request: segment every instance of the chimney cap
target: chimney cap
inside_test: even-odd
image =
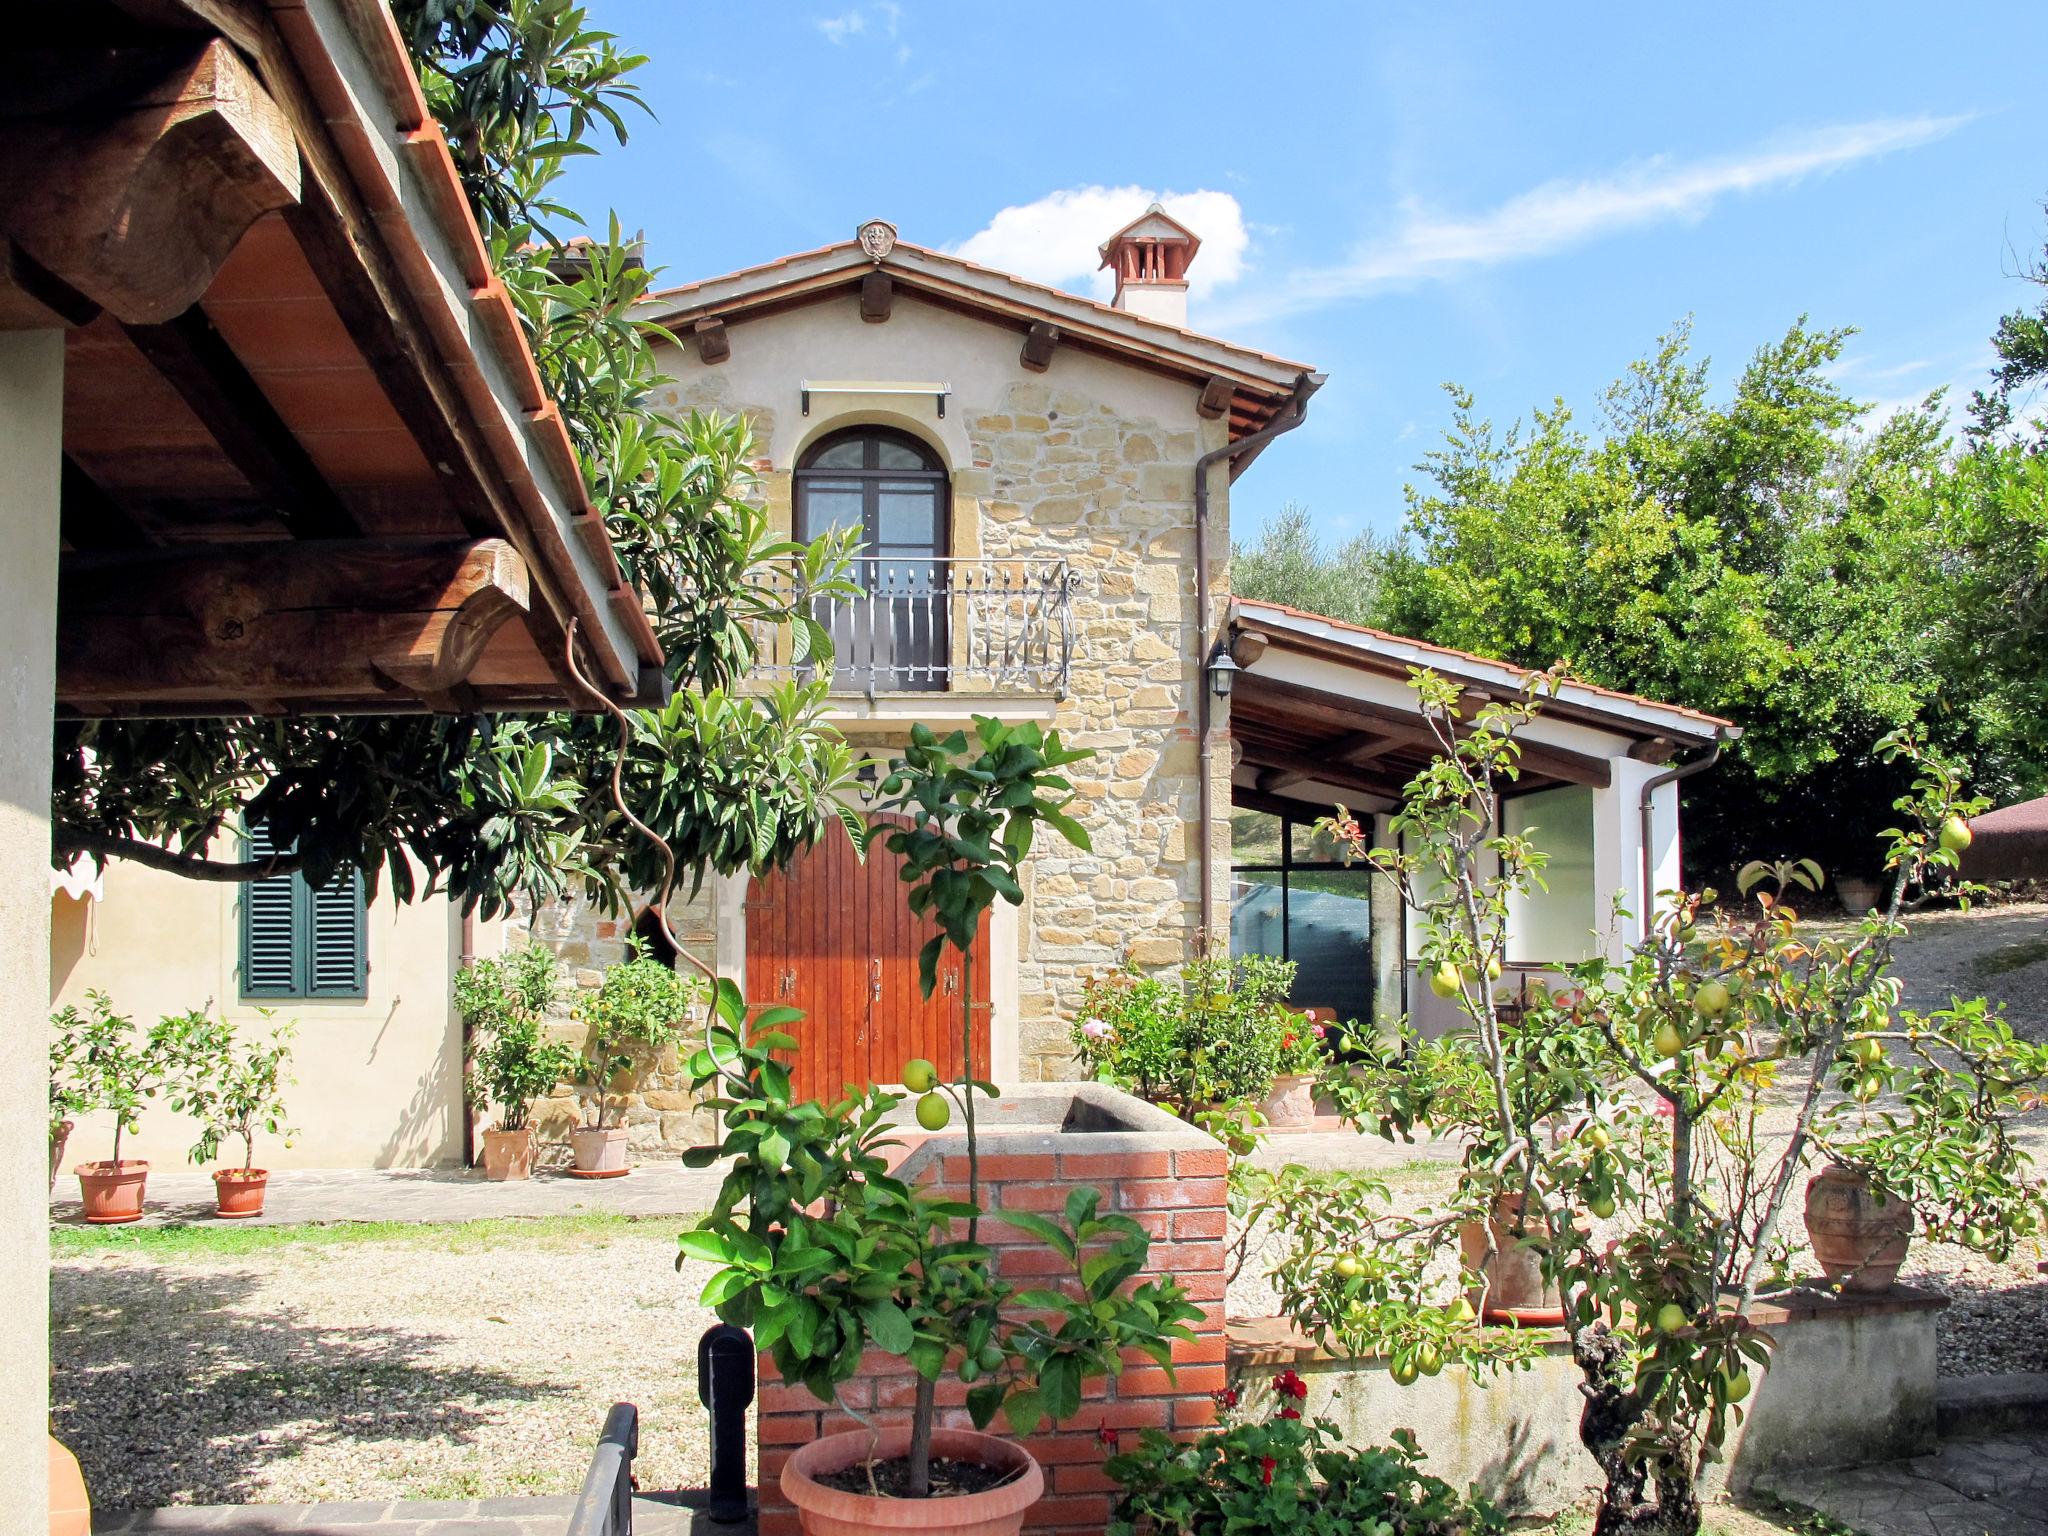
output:
[[[1111,267],[1115,249],[1127,241],[1140,240],[1151,242],[1186,244],[1186,261],[1191,261],[1199,248],[1201,241],[1192,231],[1164,211],[1160,203],[1155,201],[1148,206],[1143,213],[1120,229],[1098,247],[1102,267]]]

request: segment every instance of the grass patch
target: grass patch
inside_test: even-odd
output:
[[[53,1259],[123,1253],[163,1260],[233,1258],[285,1249],[338,1248],[364,1244],[406,1244],[439,1252],[474,1253],[509,1246],[567,1249],[621,1237],[671,1236],[689,1226],[694,1218],[684,1215],[644,1217],[607,1213],[502,1218],[443,1223],[381,1221],[294,1225],[248,1226],[227,1222],[118,1227],[53,1226],[49,1234]]]
[[[1971,963],[1972,975],[1980,981],[2037,964],[2048,963],[2048,937],[2003,946],[1995,951],[1976,957]]]

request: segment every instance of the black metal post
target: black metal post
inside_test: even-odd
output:
[[[742,1523],[748,1517],[748,1495],[746,1483],[746,1412],[754,1397],[756,1352],[750,1335],[743,1329],[722,1322],[708,1329],[701,1338],[698,1353],[699,1394],[711,1417],[711,1453],[709,1519],[720,1524]]]

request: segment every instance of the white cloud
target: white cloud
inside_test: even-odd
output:
[[[1476,216],[1435,215],[1411,201],[1392,233],[1364,244],[1342,263],[1294,272],[1260,294],[1241,297],[1218,322],[1238,324],[1312,310],[1391,288],[1565,250],[1610,233],[1660,222],[1699,220],[1724,198],[1788,185],[1871,158],[1937,141],[1968,121],[1969,117],[1923,115],[1827,126],[1734,155],[1684,163],[1659,156],[1600,179],[1549,181]]]
[[[1202,246],[1189,272],[1191,300],[1197,302],[1206,294],[1237,279],[1244,270],[1249,238],[1240,205],[1234,196],[1222,191],[1156,192],[1136,186],[1108,187],[1093,185],[1055,191],[1031,203],[1003,208],[981,230],[949,249],[953,255],[1036,281],[1105,298],[1114,290],[1111,275],[1100,270],[1099,245],[1156,201],[1200,238]]]
[[[860,11],[850,11],[837,16],[818,18],[814,24],[822,35],[834,45],[843,45],[850,36],[864,32],[867,24],[866,18]]]

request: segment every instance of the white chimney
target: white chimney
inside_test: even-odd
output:
[[[1192,232],[1166,214],[1158,203],[1152,203],[1145,212],[1099,247],[1103,267],[1114,271],[1116,284],[1112,307],[1180,328],[1188,325],[1186,272],[1201,244]]]

